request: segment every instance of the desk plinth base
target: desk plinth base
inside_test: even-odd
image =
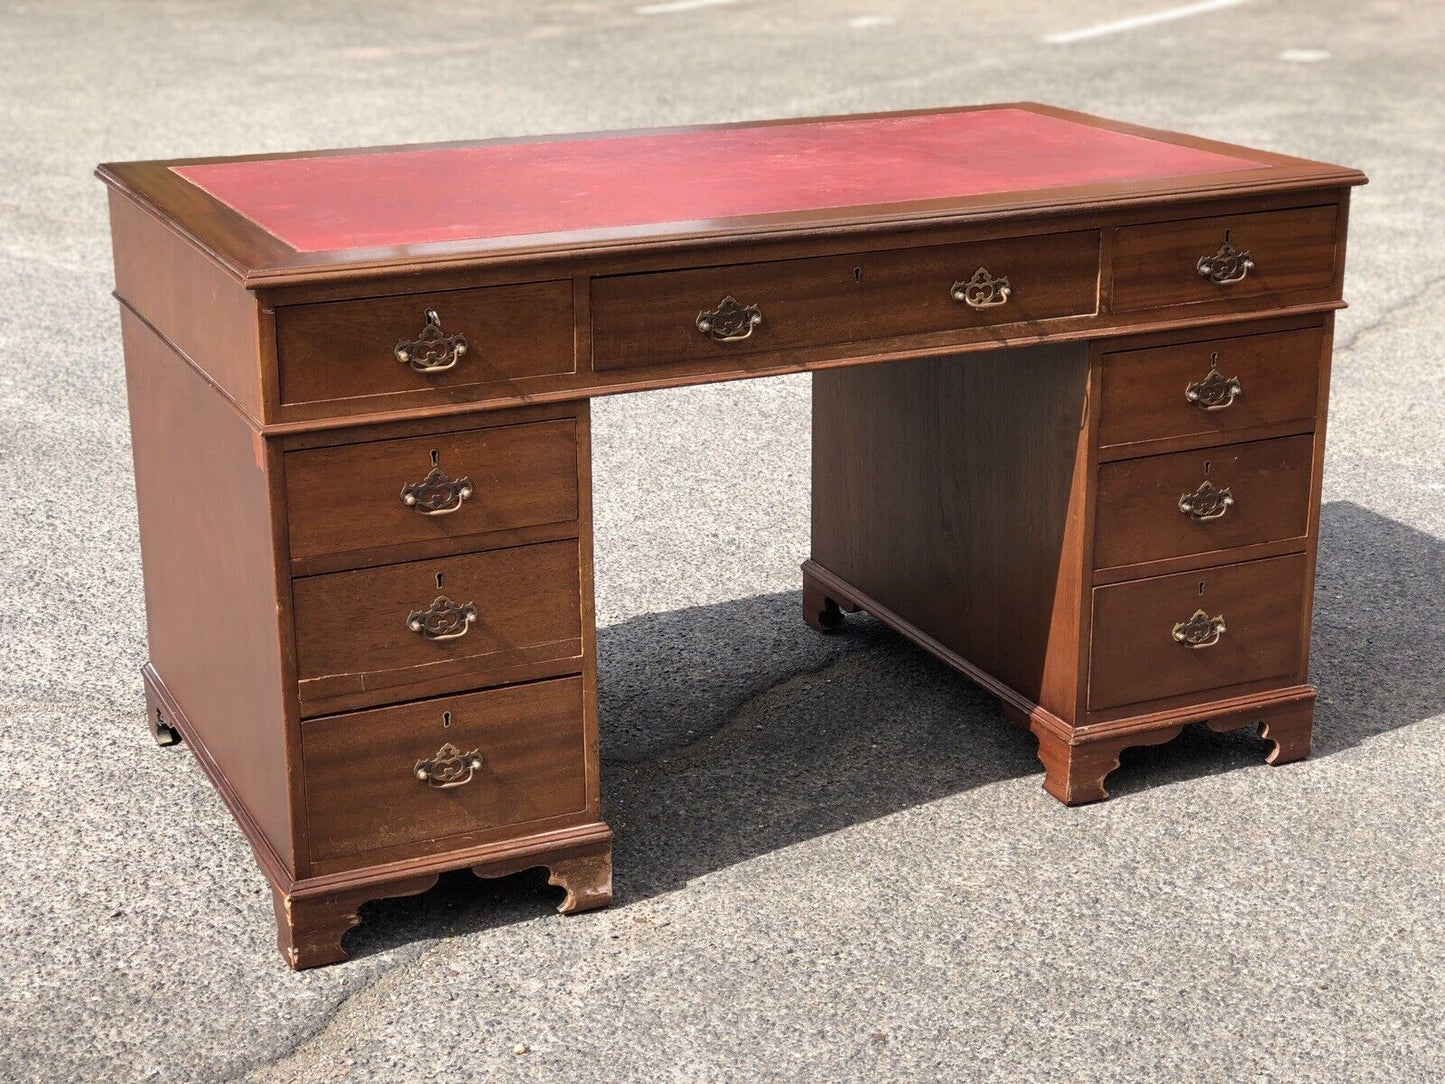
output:
[[[299,970],[341,962],[349,957],[341,943],[346,932],[359,924],[359,907],[373,900],[422,894],[437,884],[439,872],[415,876],[369,881],[356,888],[298,894],[294,887],[289,893],[272,884],[272,893],[277,925],[277,944],[289,967]],[[607,906],[612,901],[611,841],[571,847],[509,859],[503,858],[469,866],[478,878],[502,877],[540,866],[549,870],[549,883],[566,891],[558,910],[565,915]]]
[[[844,613],[864,611],[966,675],[999,698],[1005,716],[1016,725],[1031,732],[1039,742],[1038,756],[1045,769],[1044,790],[1066,805],[1083,805],[1108,798],[1104,780],[1118,766],[1123,749],[1161,744],[1176,738],[1188,724],[1199,723],[1221,733],[1258,725],[1258,737],[1273,744],[1265,759],[1269,765],[1282,765],[1307,758],[1310,751],[1315,690],[1308,686],[1293,686],[1257,694],[1121,719],[1077,729],[1013,690],[812,560],[802,564],[804,621],[817,630],[830,633],[841,628]]]
[[[374,900],[423,894],[436,884],[441,873],[470,868],[480,879],[502,877],[534,868],[547,868],[550,884],[563,888],[566,893],[557,910],[566,915],[608,906],[612,899],[611,849],[612,831],[602,821],[534,836],[526,836],[320,877],[295,879],[221,771],[199,733],[166,688],[153,666],[142,668],[148,724],[157,743],[165,747],[185,742],[237,821],[271,887],[280,953],[292,969],[301,970],[344,961],[349,956],[341,943],[345,934],[359,923],[360,906]]]

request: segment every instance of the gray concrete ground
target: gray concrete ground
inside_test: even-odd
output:
[[[951,0],[756,1],[640,14],[634,2],[173,3],[0,3],[0,485],[5,495],[0,723],[0,1077],[6,1080],[1089,1081],[1439,1081],[1445,1074],[1442,776],[1445,772],[1445,371],[1442,367],[1445,25],[1440,5],[1364,0],[1257,2],[1063,46],[1043,36],[1169,6],[1169,1],[961,3]],[[121,361],[101,189],[88,172],[100,160],[381,143],[1017,99],[1040,100],[1363,167],[1375,182],[1357,196],[1332,403],[1312,675],[1322,692],[1313,760],[1269,770],[1251,738],[1196,735],[1127,757],[1110,803],[1069,812],[1043,794],[1033,746],[972,686],[866,621],[824,641],[797,620],[797,562],[807,554],[808,379],[794,378],[619,398],[595,405],[606,815],[617,830],[617,905],[573,920],[551,913],[557,894],[526,874],[495,885],[457,880],[424,897],[369,906],[348,965],[294,976],[274,953],[271,906],[244,842],[186,752],[155,750],[142,723],[143,612]]]

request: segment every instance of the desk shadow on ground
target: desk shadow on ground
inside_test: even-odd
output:
[[[843,632],[825,638],[801,623],[798,592],[787,592],[635,618],[599,632],[604,815],[615,831],[616,899],[626,903],[676,889],[697,877],[820,835],[990,783],[1041,773],[1034,738],[1007,723],[994,700],[966,679],[865,616],[850,616]],[[1445,711],[1445,631],[1436,618],[1445,608],[1445,542],[1350,503],[1337,501],[1323,508],[1311,672],[1320,689],[1313,756],[1323,757]],[[373,903],[347,946],[367,954],[414,939],[490,928],[534,917],[556,903],[557,892],[536,871],[493,883],[455,874],[426,896]],[[1245,730],[1222,736],[1193,726],[1168,745],[1131,750],[1109,781],[1114,800],[1179,781],[1260,764],[1266,746]],[[1039,814],[1073,815],[1038,791]]]

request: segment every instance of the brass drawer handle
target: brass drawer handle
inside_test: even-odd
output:
[[[967,282],[956,281],[949,292],[953,300],[964,303],[976,310],[1005,304],[1011,296],[1011,285],[1007,276],[993,278],[985,267],[979,267]]]
[[[1237,377],[1224,378],[1218,368],[1218,355],[1216,351],[1211,357],[1211,367],[1206,377],[1201,380],[1188,383],[1185,390],[1185,400],[1206,411],[1216,411],[1225,409],[1232,405],[1234,399],[1242,393],[1242,386]]]
[[[480,771],[483,765],[483,759],[478,749],[463,753],[451,743],[445,743],[432,758],[417,760],[413,770],[416,778],[436,789],[444,789],[461,786],[471,781],[475,772]]]
[[[422,373],[436,373],[448,370],[455,366],[468,347],[465,335],[461,333],[449,335],[442,330],[440,318],[436,310],[428,309],[425,313],[425,326],[416,340],[397,342],[394,353],[399,363],[408,364],[415,371]]]
[[[477,607],[471,603],[458,605],[442,594],[425,610],[412,611],[408,614],[406,622],[408,628],[429,640],[438,641],[456,639],[465,635],[478,615]]]
[[[1172,630],[1172,637],[1175,642],[1192,649],[1200,649],[1209,647],[1218,643],[1222,634],[1227,630],[1222,615],[1211,617],[1202,610],[1197,610],[1187,621],[1176,623]]]
[[[1250,251],[1237,251],[1230,242],[1231,231],[1226,228],[1223,242],[1214,254],[1200,257],[1196,265],[1199,274],[1215,284],[1223,286],[1242,281],[1255,266]]]
[[[1219,489],[1206,480],[1192,493],[1183,494],[1179,499],[1178,506],[1181,513],[1197,521],[1215,520],[1223,517],[1235,503],[1230,487]]]
[[[714,341],[722,343],[736,342],[748,339],[763,321],[763,316],[757,304],[745,306],[729,294],[723,299],[718,308],[710,312],[705,311],[698,314],[695,324],[699,332],[710,337]]]
[[[473,488],[469,478],[463,477],[453,480],[439,467],[434,467],[420,483],[411,483],[403,486],[400,495],[401,502],[424,515],[433,516],[445,515],[457,511],[465,500],[472,496]]]

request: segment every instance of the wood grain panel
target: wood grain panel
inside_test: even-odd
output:
[[[576,539],[297,579],[294,585],[298,680],[303,714],[308,715],[461,690],[480,685],[578,671],[582,652],[578,545]],[[407,625],[410,612],[424,611],[442,594],[458,605],[475,604],[478,617],[462,637],[430,641]]]
[[[482,397],[478,386],[505,389],[512,380],[575,371],[572,293],[570,280],[282,307],[275,311],[280,371],[280,400],[285,404],[332,400],[362,400],[370,396],[406,394],[418,405]],[[397,343],[415,341],[425,328],[427,310],[436,310],[445,334],[465,334],[468,349],[453,368],[436,373],[420,373],[395,358]],[[353,409],[366,409],[361,401]]]
[[[1305,435],[1110,462],[1099,466],[1094,557],[1096,569],[1216,551],[1285,539],[1304,539],[1308,531],[1313,436]],[[1183,496],[1196,493],[1205,481],[1218,490],[1229,489],[1233,502],[1219,518],[1204,520],[1192,518],[1179,509]]]
[[[318,861],[542,820],[584,810],[587,800],[581,678],[571,677],[355,713],[310,719],[302,725],[302,749],[312,855]],[[432,759],[448,743],[464,756],[476,751],[482,762],[465,783],[442,789],[416,777],[417,762]]]
[[[257,421],[264,417],[259,307],[255,298],[236,278],[170,225],[166,224],[122,194],[112,190],[109,199],[116,289],[118,296],[174,346],[245,413]]]
[[[292,560],[367,550],[383,546],[472,539],[492,532],[576,521],[578,515],[577,426],[571,418],[295,451],[284,456]],[[425,514],[401,500],[403,486],[423,482],[435,465],[454,481],[468,479],[472,493],[452,512]]]
[[[1318,379],[1324,339],[1321,327],[1264,334],[1213,338],[1147,349],[1110,351],[1103,358],[1100,444],[1106,446],[1199,434],[1219,434],[1315,417]],[[1215,365],[1225,379],[1236,378],[1242,391],[1227,408],[1204,410],[1185,398],[1189,384],[1204,380]]]
[[[1302,617],[1308,570],[1305,555],[1299,554],[1096,588],[1093,593],[1092,643],[1088,703],[1094,711],[1178,695],[1196,693],[1273,678],[1296,679],[1302,667]],[[1226,630],[1216,645],[1192,650],[1172,638],[1174,624],[1188,620],[1197,610],[1225,619]]]
[[[1079,664],[1080,600],[1087,472],[1078,469],[1086,449],[1085,406],[1089,367],[1086,347],[1066,345],[932,359],[814,374],[812,559],[948,649],[1064,718],[1074,719]]]
[[[1185,304],[1258,297],[1284,298],[1293,291],[1323,287],[1337,281],[1335,252],[1339,212],[1334,204],[1281,211],[1230,215],[1119,228],[1115,233],[1113,308],[1120,312]],[[1228,231],[1233,248],[1251,253],[1255,266],[1242,281],[1219,286],[1198,273],[1198,259],[1217,253]]]
[[[291,823],[282,627],[277,602],[278,559],[273,547],[272,513],[262,440],[213,388],[134,314],[121,311],[143,565],[150,660],[215,764],[222,766],[233,793],[280,858],[289,865],[295,861]]]
[[[593,369],[603,371],[675,362],[715,360],[732,356],[952,330],[964,332],[1097,311],[1099,233],[1087,231],[917,248],[594,279],[592,288]],[[726,296],[760,308],[764,319],[747,340],[722,344],[697,330],[699,312],[715,310]],[[979,268],[1009,280],[1011,291],[1005,304],[975,310],[949,296],[954,283],[967,281]]]

